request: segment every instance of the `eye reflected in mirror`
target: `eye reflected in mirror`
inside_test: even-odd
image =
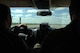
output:
[[[52,14],[52,12],[50,11],[38,11],[37,14],[37,16],[51,16]]]

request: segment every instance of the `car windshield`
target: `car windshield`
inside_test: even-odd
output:
[[[47,23],[53,28],[60,28],[64,27],[68,24],[69,24],[71,20],[70,19],[69,12],[69,8],[67,7],[58,7],[50,8],[50,10],[52,13],[52,15],[50,16],[39,16],[36,14],[38,10],[37,8],[27,7],[12,7],[10,8],[11,10],[12,22],[12,26],[15,26],[21,24],[26,24],[28,27],[33,28],[38,28],[39,26],[39,24],[43,23]]]

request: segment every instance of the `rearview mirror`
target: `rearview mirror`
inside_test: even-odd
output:
[[[52,14],[52,12],[50,11],[38,11],[37,14],[39,16],[51,16]]]

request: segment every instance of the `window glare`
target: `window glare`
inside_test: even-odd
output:
[[[61,7],[55,8],[57,7],[49,9],[51,10],[52,14],[51,16],[37,16],[36,13],[38,10],[39,9],[28,7],[11,7],[10,10],[11,8],[12,22],[12,27],[15,23],[16,24],[24,23],[28,25],[29,24],[30,26],[31,24],[36,26],[34,27],[38,27],[35,25],[39,25],[41,23],[50,23],[48,24],[55,28],[59,28],[64,27],[71,22],[70,21],[69,8],[67,7]]]

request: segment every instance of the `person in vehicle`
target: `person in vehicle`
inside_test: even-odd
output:
[[[20,24],[19,27],[19,33],[23,33],[28,36],[24,37],[26,38],[25,41],[27,44],[29,48],[33,48],[34,42],[35,41],[32,29],[28,28],[28,26],[24,24]]]
[[[80,3],[79,0],[71,0],[71,4],[70,4],[69,8],[71,19],[71,23],[64,28],[58,29],[56,29],[49,34],[48,35],[41,46],[40,52],[38,53],[74,53],[72,52],[77,53],[79,53],[80,51],[80,42],[79,44],[80,40],[80,5],[79,7]]]
[[[8,53],[16,53],[14,52],[19,53],[30,53],[29,49],[28,51],[28,46],[24,44],[23,40],[21,39],[10,31],[11,22],[12,22],[11,16],[10,9],[9,7],[3,4],[0,4],[0,52],[5,53],[5,52]]]

